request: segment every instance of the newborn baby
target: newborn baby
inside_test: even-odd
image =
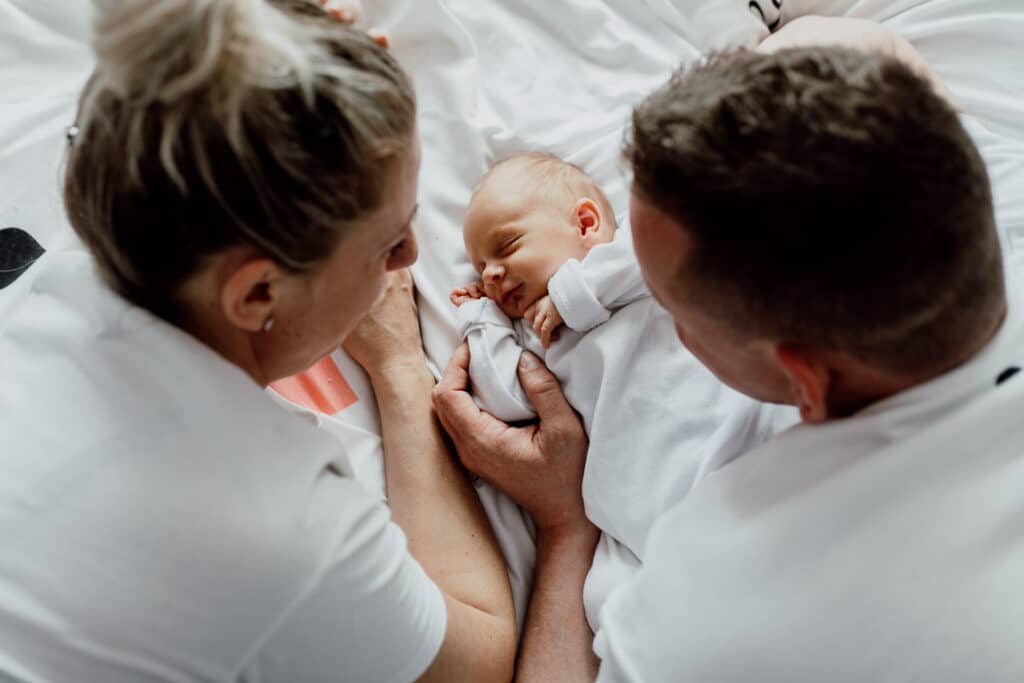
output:
[[[530,322],[546,349],[563,318],[548,293],[550,279],[571,259],[582,261],[593,246],[611,241],[616,227],[614,214],[604,193],[590,177],[576,167],[547,154],[532,153],[514,157],[494,167],[476,188],[466,213],[464,235],[467,252],[482,280],[453,290],[451,297],[454,304],[460,306],[470,300],[487,296],[511,319],[524,318]],[[639,297],[645,291],[637,270],[633,285]]]
[[[597,184],[582,170],[551,155],[532,153],[511,158],[493,167],[474,191],[465,217],[464,236],[467,252],[481,280],[452,290],[460,334],[470,343],[470,382],[478,405],[504,421],[528,420],[536,414],[518,382],[516,367],[524,348],[540,356],[561,382],[568,401],[581,416],[591,442],[582,486],[587,515],[603,531],[585,587],[586,614],[595,633],[601,628],[599,611],[609,594],[640,566],[650,525],[661,511],[687,494],[696,480],[776,432],[781,408],[762,405],[725,387],[677,341],[671,317],[652,300],[640,275],[628,229],[617,229],[611,205]],[[785,419],[795,422],[795,415],[787,410]]]

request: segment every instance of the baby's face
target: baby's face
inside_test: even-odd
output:
[[[487,295],[511,318],[521,318],[525,310],[546,294],[548,281],[563,264],[571,258],[582,259],[595,241],[605,241],[604,236],[588,235],[578,227],[574,202],[564,204],[545,196],[529,184],[506,178],[491,178],[476,194],[468,207],[464,227],[464,240],[471,263],[480,275]]]

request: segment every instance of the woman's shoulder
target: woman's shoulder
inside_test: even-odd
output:
[[[68,563],[100,563],[106,568],[93,577],[102,595],[127,579],[136,584],[182,581],[185,592],[209,590],[211,600],[233,579],[262,596],[284,596],[322,567],[328,557],[345,559],[347,550],[337,546],[350,529],[386,529],[389,511],[380,499],[330,465],[344,456],[344,444],[302,417],[284,410],[239,369],[184,333],[102,292],[77,260],[71,259],[56,272],[41,272],[26,298],[16,305],[0,336],[4,375],[0,391],[0,466],[6,474],[0,493],[0,525],[19,529],[17,542],[9,535],[5,548],[29,559],[43,575]],[[51,556],[51,548],[61,548],[60,558]]]
[[[10,578],[21,594],[14,603],[0,598],[0,623],[26,624],[17,631],[27,633],[34,613],[21,608],[37,604],[88,637],[97,636],[125,651],[144,651],[155,642],[199,660],[234,665],[282,619],[331,566],[357,593],[368,575],[363,555],[369,546],[382,555],[399,556],[406,550],[382,500],[330,465],[344,455],[344,445],[301,416],[283,410],[249,378],[185,334],[92,291],[88,273],[74,268],[61,273],[40,273],[26,299],[17,303],[0,336],[4,371],[0,391],[0,528],[0,583]]]

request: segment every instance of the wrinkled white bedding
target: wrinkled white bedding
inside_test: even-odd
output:
[[[389,30],[394,51],[414,76],[419,99],[423,165],[417,233],[422,255],[413,269],[419,291],[424,342],[429,356],[441,368],[457,343],[448,289],[474,276],[462,250],[461,217],[471,189],[490,163],[519,150],[546,149],[584,167],[604,186],[618,213],[627,210],[628,178],[618,156],[630,106],[665,79],[674,67],[714,48],[754,43],[768,31],[743,0],[384,0],[366,3],[367,22]],[[848,15],[877,20],[905,35],[925,56],[954,93],[989,164],[1008,258],[1019,273],[1024,267],[1024,47],[1024,4],[1017,0],[786,0],[779,11],[771,0],[758,0],[773,21],[785,22],[805,14]],[[60,206],[59,165],[64,147],[64,128],[73,121],[77,93],[90,71],[87,4],[82,0],[0,0],[0,227],[20,226],[50,249],[76,248]],[[339,352],[335,359],[361,401],[321,424],[345,438],[349,458],[369,487],[384,492],[377,421],[365,376]],[[520,608],[526,595],[529,539],[516,516],[499,525],[512,566]],[[0,330],[5,308],[30,281],[32,271],[0,294]]]

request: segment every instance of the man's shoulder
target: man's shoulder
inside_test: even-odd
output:
[[[752,452],[705,479],[694,492],[660,519],[650,534],[646,561],[637,579],[614,595],[604,616],[598,651],[610,660],[609,669],[632,671],[638,680],[657,680],[655,673],[669,671],[698,680],[871,680],[902,675],[933,680],[1020,680],[1024,664],[1013,635],[1024,632],[1024,615],[1005,601],[1024,569],[1024,540],[1013,530],[1024,513],[1024,420],[1024,377],[1013,378],[925,430],[869,447],[863,441],[857,455],[830,459],[825,438],[813,440],[822,450],[795,454],[782,448],[789,442],[812,443],[805,435],[828,436],[832,428],[795,430],[779,439],[762,459]],[[963,638],[964,624],[970,624],[971,638]]]

